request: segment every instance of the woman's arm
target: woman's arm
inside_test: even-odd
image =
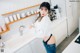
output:
[[[34,21],[35,22],[31,24],[29,28],[30,28],[30,29],[35,27],[35,24],[38,19],[38,18]]]

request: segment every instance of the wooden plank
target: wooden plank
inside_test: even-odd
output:
[[[6,27],[7,29],[5,31],[1,32],[0,33],[1,34],[5,33],[9,31],[10,31],[10,29],[9,25],[11,24],[19,21],[30,17],[31,16],[38,14],[39,13],[35,13],[35,14],[30,15],[26,17],[20,19],[9,23],[5,25],[7,26]]]
[[[10,12],[3,14],[1,15],[3,16],[11,14],[17,12],[28,9],[39,6],[41,4],[38,4],[36,5],[24,8],[17,10]]]

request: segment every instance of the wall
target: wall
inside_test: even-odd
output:
[[[47,0],[34,0],[36,1],[30,0],[4,0],[0,1],[0,14],[4,14],[4,13],[13,11],[19,9],[20,9],[31,6],[42,3],[44,1],[49,1]]]
[[[80,0],[78,3],[78,15],[80,19]]]
[[[34,0],[36,1],[30,0],[1,0],[0,3],[0,16],[1,14],[5,14],[5,13],[13,11],[24,8],[38,4],[43,3],[41,2],[48,1],[49,3],[49,0]],[[4,34],[2,34],[2,38],[5,40],[3,41],[7,40],[12,39],[10,38],[14,36],[15,38],[15,35],[14,34],[19,32],[19,27],[23,25],[28,26],[28,24],[31,24],[35,19],[36,15],[34,16],[33,16],[29,18],[22,20],[24,21],[17,22],[15,23],[10,25],[10,29],[12,29],[10,31]],[[4,23],[4,19],[1,15],[0,17],[0,22],[1,24],[0,25],[2,25],[2,21],[1,23],[2,19]]]
[[[22,9],[22,8],[29,7],[29,6],[33,6],[34,5],[42,3],[43,1],[49,1],[49,0],[35,0],[34,2],[33,0],[0,0],[0,16],[1,16],[1,14],[4,14],[8,12],[11,12],[19,9]],[[2,19],[0,19],[1,22]],[[0,17],[1,18],[1,17]]]
[[[59,6],[61,15],[62,17],[66,17],[66,6],[64,5],[66,5],[65,1],[67,0],[51,0],[51,2],[52,4],[50,5],[55,6],[57,4]]]
[[[79,0],[79,2],[78,2],[78,18],[80,18],[80,0]],[[80,26],[78,25],[78,26]],[[79,23],[78,23],[79,24]]]

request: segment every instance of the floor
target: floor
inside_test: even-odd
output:
[[[61,44],[59,44],[57,48],[57,52],[55,53],[61,53],[68,45],[76,36],[79,32],[79,30],[77,28],[70,37],[68,37],[61,42]]]

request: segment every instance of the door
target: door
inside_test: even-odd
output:
[[[67,16],[68,20],[67,18],[68,26],[68,35],[71,35],[75,30],[76,28],[77,30],[78,24],[78,2],[71,2],[68,0],[66,0],[66,8]]]
[[[72,2],[69,2],[69,0],[66,0],[66,9],[67,21],[68,31],[68,35],[71,35],[73,33],[74,29],[74,22],[73,16],[72,12],[73,14],[72,9]]]
[[[79,23],[78,14],[78,2],[72,2],[72,9],[74,22],[74,31],[78,26],[78,21]]]

